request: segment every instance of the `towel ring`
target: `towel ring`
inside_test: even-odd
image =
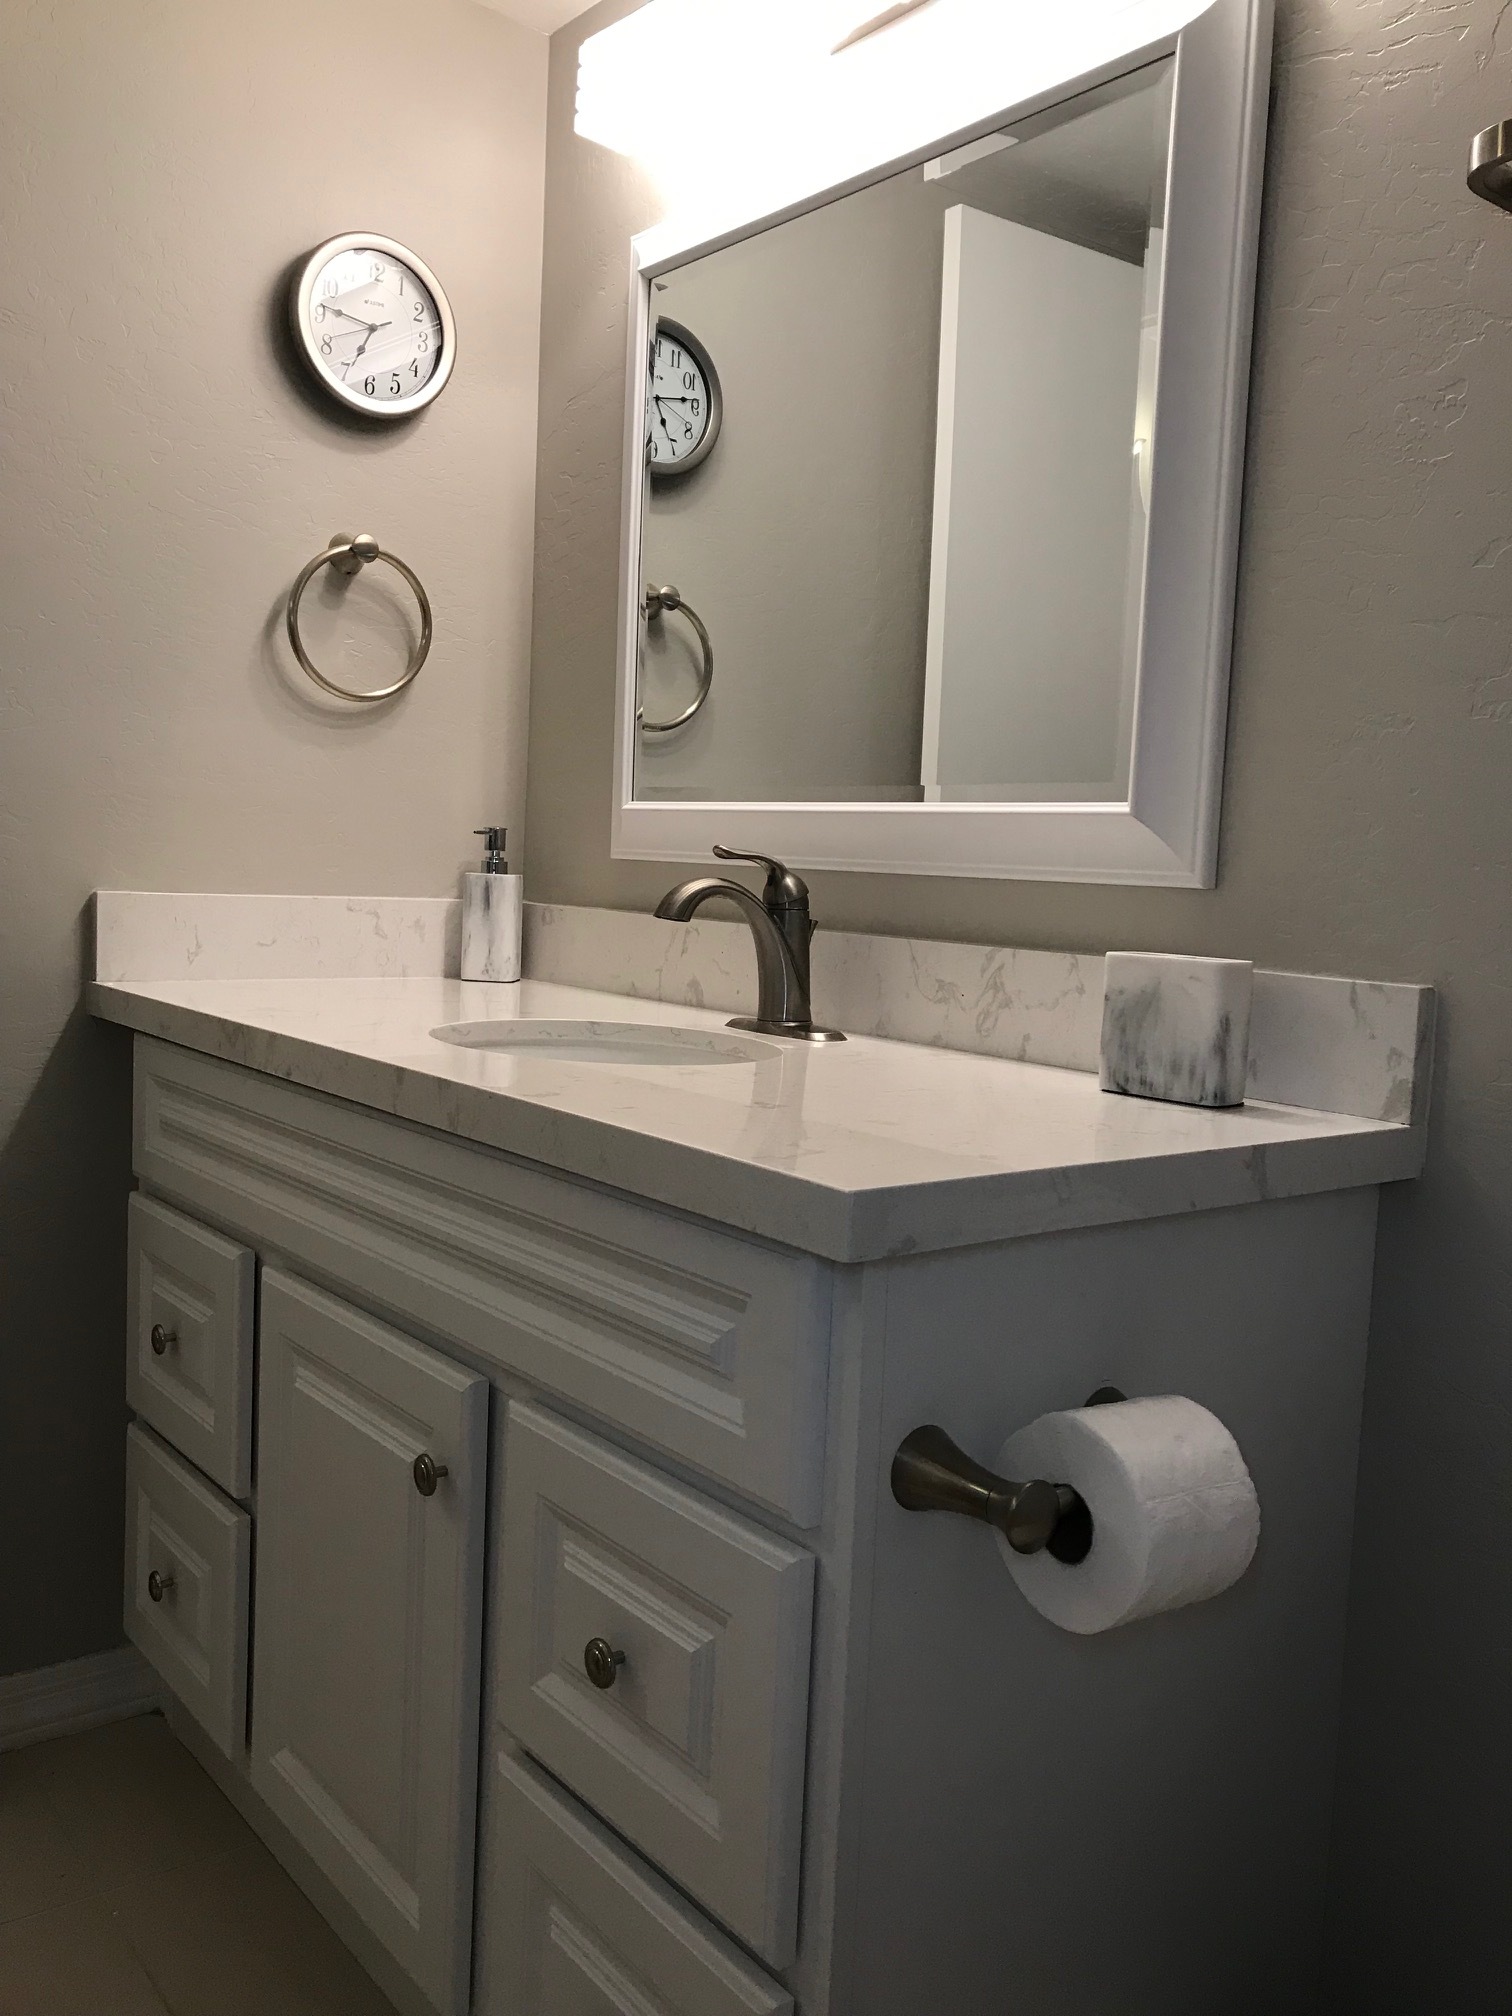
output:
[[[411,684],[426,663],[433,637],[433,621],[430,600],[417,574],[405,563],[383,549],[372,534],[360,534],[353,538],[334,534],[329,546],[304,567],[291,590],[287,612],[287,633],[297,661],[311,680],[332,696],[355,703],[376,703],[396,696]],[[303,596],[317,573],[327,565],[352,578],[375,561],[385,562],[402,576],[415,595],[421,616],[421,635],[406,672],[394,683],[381,689],[363,692],[352,691],[335,684],[318,669],[306,651],[299,630],[299,614]]]
[[[700,687],[691,704],[676,718],[663,722],[645,721],[643,708],[637,709],[637,722],[644,734],[664,734],[684,726],[697,715],[709,697],[714,677],[714,655],[709,631],[697,613],[683,598],[678,588],[667,586],[645,591],[644,612],[648,623],[660,620],[665,612],[682,613],[696,633],[701,647],[703,663]]]

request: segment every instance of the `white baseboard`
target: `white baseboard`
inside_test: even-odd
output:
[[[0,1751],[135,1715],[160,1705],[163,1690],[156,1674],[133,1646],[118,1649],[0,1679]]]

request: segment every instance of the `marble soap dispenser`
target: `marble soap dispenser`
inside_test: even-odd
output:
[[[464,875],[462,906],[461,977],[464,981],[516,983],[521,979],[522,907],[522,876],[510,874],[505,854],[508,830],[500,828],[476,829],[487,845],[482,870]]]

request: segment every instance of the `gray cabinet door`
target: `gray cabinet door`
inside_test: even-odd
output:
[[[460,2012],[468,1997],[477,1761],[487,1408],[487,1382],[320,1291],[270,1270],[264,1273],[260,1323],[257,1548],[251,1767],[255,1787],[438,2008]],[[442,1472],[422,1491],[414,1467],[422,1455]]]

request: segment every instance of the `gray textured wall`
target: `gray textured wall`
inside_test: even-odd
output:
[[[522,811],[536,411],[545,40],[463,0],[365,0],[357,22],[340,0],[263,0],[248,9],[193,0],[5,0],[0,9],[0,1341],[0,1675],[90,1652],[120,1640],[128,1045],[78,1014],[85,903],[93,886],[443,894],[473,849],[472,827]],[[326,236],[364,226],[412,243],[448,286],[460,327],[453,385],[425,415],[387,432],[336,418],[289,375],[281,337],[284,269]],[[288,662],[275,628],[292,575],[334,529],[372,529],[419,570],[434,598],[438,637],[430,666],[407,699],[370,712],[328,710]],[[393,639],[359,621],[360,666],[391,663]]]
[[[1443,991],[1441,1060],[1429,1174],[1385,1199],[1363,1458],[1333,1892],[1332,1983],[1338,2016],[1454,2016],[1499,2005],[1509,1956],[1506,1708],[1511,1607],[1506,1439],[1512,1404],[1512,682],[1512,221],[1467,196],[1463,166],[1472,130],[1512,112],[1512,12],[1494,0],[1280,0],[1277,90],[1268,181],[1220,888],[1199,894],[833,875],[816,880],[818,916],[836,926],[1093,949],[1136,944],[1438,984]],[[534,899],[649,908],[675,869],[610,861],[608,840],[627,233],[653,220],[655,197],[625,165],[571,135],[572,75],[579,36],[631,10],[612,0],[553,38],[550,118],[528,879]],[[1421,1479],[1449,1492],[1447,1519],[1426,1518],[1407,1487]]]

